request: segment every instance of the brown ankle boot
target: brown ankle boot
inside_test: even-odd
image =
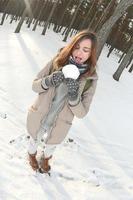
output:
[[[48,173],[50,171],[51,167],[49,164],[49,159],[50,159],[53,157],[51,156],[46,158],[44,156],[42,159],[40,165],[41,169],[43,173]]]
[[[34,154],[29,154],[28,152],[29,159],[29,163],[33,170],[35,170],[39,169],[39,166],[36,158],[37,152]]]

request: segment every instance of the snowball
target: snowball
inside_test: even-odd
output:
[[[78,78],[80,74],[79,70],[76,66],[72,64],[67,64],[69,65],[65,65],[62,69],[63,75],[64,73],[65,78],[70,78],[77,79]]]

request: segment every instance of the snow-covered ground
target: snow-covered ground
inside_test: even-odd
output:
[[[58,49],[65,45],[60,34],[53,33],[52,30],[48,30],[45,36],[41,35],[41,28],[37,28],[36,32],[27,29],[24,25],[20,34],[13,33],[17,24],[9,25],[7,21],[0,29],[0,160],[0,200],[41,200],[45,199],[50,200],[108,200],[133,200],[133,128],[132,124],[133,114],[133,91],[132,87],[133,83],[133,74],[127,72],[127,68],[123,73],[119,82],[113,80],[112,75],[118,67],[118,57],[113,53],[108,59],[106,56],[108,51],[107,47],[104,48],[100,57],[98,64],[98,70],[99,78],[96,93],[92,103],[90,111],[84,119],[80,120],[75,118],[73,125],[66,140],[60,145],[56,149],[53,159],[51,163],[52,167],[52,177],[33,173],[28,164],[27,157],[27,146],[28,142],[27,133],[25,128],[27,111],[29,106],[37,95],[31,89],[32,81],[40,69],[56,54]],[[69,138],[74,139],[73,143]]]

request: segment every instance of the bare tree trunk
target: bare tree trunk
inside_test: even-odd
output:
[[[33,15],[29,20],[27,28],[30,28],[30,26],[33,20],[33,18],[36,13],[39,9],[40,5],[39,1],[35,9],[34,10]]]
[[[130,74],[133,70],[133,64],[132,64],[129,70]]]
[[[46,6],[47,9],[47,1],[45,1],[43,5],[37,18],[35,21],[35,22],[34,26],[32,30],[35,31],[39,20],[41,17],[43,12],[44,12]]]
[[[71,38],[73,34],[75,30],[75,29],[72,29],[70,35]]]
[[[126,66],[127,69],[128,67],[131,63],[133,59],[133,52]]]
[[[127,53],[123,60],[116,71],[113,75],[113,78],[117,81],[119,81],[119,79],[122,73],[130,59],[132,55],[133,51],[133,38],[132,40],[132,44]]]
[[[93,30],[93,28],[91,28],[94,23],[95,19],[97,15],[98,11],[96,11],[90,23],[89,24],[88,28],[86,29],[90,30],[89,29]]]
[[[91,6],[88,11],[86,16],[80,28],[80,30],[84,28],[85,24],[87,21],[92,10],[95,4],[95,2],[98,0],[94,0]]]
[[[56,6],[59,0],[56,0],[56,2],[54,2],[54,4],[52,8],[51,12],[44,26],[44,28],[42,32],[42,35],[45,35],[48,25],[51,19],[54,12],[56,8]]]
[[[97,34],[98,39],[99,43],[97,54],[97,58],[99,58],[100,54],[105,43],[113,26],[116,22],[123,14],[128,7],[132,5],[133,1],[133,0],[121,0],[119,4],[117,6],[112,16],[105,22],[100,30]]]
[[[0,25],[3,25],[7,12],[7,11],[10,6],[10,1],[8,0],[5,5],[5,8],[3,13],[2,18]]]
[[[6,11],[4,14],[3,12],[2,19],[0,25],[3,25],[6,15]]]
[[[21,18],[15,31],[15,33],[19,33],[25,19],[25,18],[27,14],[29,18],[33,18],[33,16],[31,6],[31,0],[27,1],[24,1],[25,7],[25,9],[24,10]]]
[[[123,58],[125,54],[125,52],[123,52],[118,62],[119,64]]]
[[[60,32],[61,28],[60,27],[62,23],[67,9],[72,2],[74,0],[69,0],[63,13],[63,14],[58,23],[58,25],[55,31],[56,32]]]
[[[80,2],[77,8],[76,9],[75,13],[69,26],[65,34],[65,36],[63,40],[64,41],[66,41],[72,26],[77,15],[79,9],[83,1],[84,0],[80,1]]]
[[[33,18],[30,18],[28,22],[27,28],[30,28],[30,26],[33,20]]]
[[[103,13],[97,23],[95,27],[94,28],[96,32],[100,26],[101,28],[102,24],[102,23],[105,19],[107,15],[110,10],[111,6],[112,8],[112,4],[113,4],[117,1],[115,0],[111,0],[108,5],[105,9]]]
[[[13,21],[14,19],[15,21],[15,15],[13,15],[11,16],[10,25]]]
[[[22,16],[16,28],[15,33],[19,33],[24,21],[25,17],[27,13],[27,8],[25,8],[23,12]]]
[[[111,53],[114,49],[114,48],[113,44],[109,49],[109,53],[108,51],[107,57],[109,57]]]

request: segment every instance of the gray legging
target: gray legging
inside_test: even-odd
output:
[[[31,154],[35,154],[35,152],[36,152],[38,147],[40,143],[40,141],[37,141],[35,140],[31,137],[30,137],[28,149],[28,153]],[[52,155],[56,147],[56,145],[51,145],[45,144],[43,149],[44,153],[44,154],[46,158]]]

